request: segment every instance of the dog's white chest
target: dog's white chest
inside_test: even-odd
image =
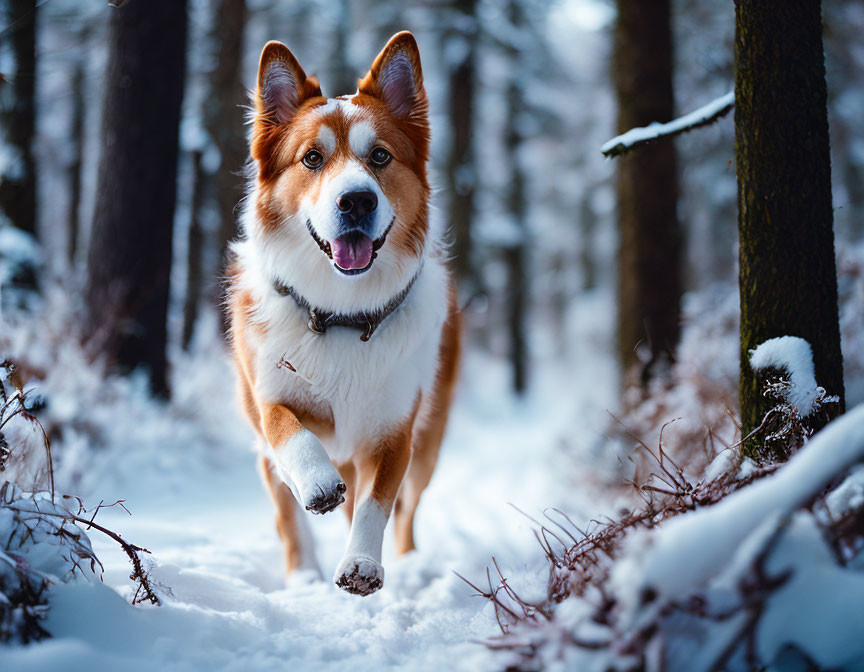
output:
[[[442,267],[431,262],[426,266],[401,306],[384,320],[369,341],[361,341],[361,330],[344,327],[329,327],[325,334],[316,334],[307,327],[308,313],[297,305],[292,298],[271,294],[262,299],[261,309],[266,312],[268,327],[266,335],[257,337],[256,389],[262,399],[301,407],[324,417],[332,415],[335,431],[334,441],[324,443],[332,459],[339,461],[347,460],[359,444],[398,424],[410,415],[420,393],[431,390],[437,370],[441,330],[447,311],[446,286]]]

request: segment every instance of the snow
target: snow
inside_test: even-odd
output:
[[[864,405],[860,405],[831,423],[814,437],[805,449],[793,456],[785,466],[772,475],[734,493],[714,506],[672,519],[654,534],[640,534],[629,540],[632,546],[630,558],[616,567],[616,583],[628,590],[620,590],[621,594],[639,595],[642,589],[650,586],[666,599],[694,592],[719,573],[729,561],[732,553],[771,515],[781,519],[790,515],[820,491],[833,479],[864,458]],[[639,585],[631,585],[635,577]]]
[[[439,466],[416,514],[417,552],[395,558],[391,530],[385,534],[383,590],[365,599],[344,593],[329,582],[349,536],[347,522],[341,512],[309,518],[324,581],[306,572],[284,583],[282,550],[273,523],[273,509],[256,472],[251,434],[235,405],[222,352],[202,353],[175,363],[175,400],[168,406],[147,400],[142,381],[76,377],[86,364],[68,356],[65,369],[48,374],[49,408],[66,420],[87,407],[94,434],[106,442],[96,451],[79,451],[59,467],[59,480],[81,473],[90,474],[81,482],[92,500],[123,498],[132,515],[118,508],[100,511],[97,521],[153,552],[151,578],[161,586],[162,607],[130,606],[129,561],[111,540],[91,532],[92,545],[105,567],[103,584],[72,583],[53,586],[47,627],[53,638],[25,647],[0,647],[0,669],[24,670],[223,670],[321,669],[334,664],[357,670],[440,669],[457,661],[459,669],[495,669],[497,656],[479,642],[499,632],[492,607],[453,573],[479,581],[494,555],[510,578],[531,594],[543,595],[548,567],[531,533],[532,523],[511,507],[510,503],[537,517],[549,505],[596,512],[599,503],[573,488],[573,470],[560,468],[562,439],[576,424],[586,431],[601,431],[615,378],[609,361],[587,346],[563,367],[551,359],[532,372],[537,386],[532,397],[519,402],[508,393],[509,369],[506,362],[470,350]],[[582,370],[607,383],[590,387],[573,385]],[[72,432],[54,452],[81,445],[82,435]],[[598,341],[607,324],[597,320],[584,323]]]
[[[770,600],[760,623],[758,642],[759,653],[763,660],[772,660],[780,654],[783,647],[793,642],[823,669],[850,670],[864,670],[864,642],[860,606],[864,597],[864,574],[842,567],[836,563],[813,516],[807,513],[799,513],[794,516],[767,565],[770,576],[776,576],[788,571],[792,572],[790,581]]]
[[[727,448],[717,454],[717,455],[708,466],[703,477],[704,482],[708,482],[728,476],[736,470],[740,463],[740,455],[735,449]]]
[[[728,646],[742,646],[741,628],[755,635],[754,660],[732,659],[722,669],[742,670],[771,665],[780,670],[801,654],[823,669],[861,670],[864,651],[859,604],[864,597],[864,574],[839,563],[813,513],[801,509],[835,479],[864,458],[864,404],[831,422],[778,471],[737,491],[712,506],[674,517],[653,530],[642,530],[625,541],[625,553],[612,569],[611,584],[620,608],[620,621],[626,632],[636,633],[659,620],[662,629],[653,644],[664,663],[649,663],[648,669],[700,671],[717,668],[721,653]],[[834,494],[835,508],[859,500],[860,475]],[[757,626],[747,625],[747,615],[760,598],[764,601]]]
[[[787,371],[791,385],[785,393],[786,399],[798,412],[801,417],[807,417],[812,413],[819,397],[819,389],[815,377],[811,345],[802,338],[791,336],[783,336],[765,341],[750,352],[750,365],[754,371],[761,371],[772,368]]]
[[[831,519],[835,521],[839,520],[847,513],[864,508],[864,465],[859,465],[851,470],[849,476],[825,498],[824,502],[827,512]]]
[[[666,123],[654,122],[646,127],[637,127],[611,139],[602,145],[601,152],[605,155],[616,155],[624,152],[638,144],[662,137],[679,133],[707,123],[724,113],[734,105],[734,90],[716,99],[704,106],[688,114]]]

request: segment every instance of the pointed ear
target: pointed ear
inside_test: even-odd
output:
[[[286,46],[276,40],[266,43],[261,55],[258,72],[258,84],[256,94],[256,126],[277,126],[288,122],[295,114],[304,101],[309,98],[322,95],[316,77],[307,77],[296,59]]]
[[[368,73],[359,83],[358,92],[377,98],[385,103],[395,117],[402,118],[415,118],[425,116],[427,109],[427,101],[423,85],[423,80],[419,52],[415,39],[410,32],[405,31],[395,34],[376,58]]]

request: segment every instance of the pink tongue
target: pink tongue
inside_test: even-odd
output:
[[[359,232],[352,232],[336,239],[331,242],[331,248],[334,261],[342,270],[353,270],[366,268],[371,260],[373,249],[373,241],[367,236]]]

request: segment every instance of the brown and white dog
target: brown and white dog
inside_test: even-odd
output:
[[[397,552],[414,549],[413,516],[436,463],[452,396],[459,359],[459,316],[442,233],[429,226],[427,166],[429,139],[427,103],[417,45],[411,33],[402,32],[392,38],[359,83],[357,94],[331,99],[323,97],[315,77],[307,77],[291,52],[279,42],[268,42],[261,55],[250,144],[255,173],[229,280],[229,301],[234,349],[243,406],[259,437],[261,472],[277,508],[276,527],[283,541],[288,572],[316,566],[302,511],[324,514],[343,504],[352,526],[345,554],[333,578],[347,592],[366,595],[382,587],[381,551],[384,529],[393,509]]]

